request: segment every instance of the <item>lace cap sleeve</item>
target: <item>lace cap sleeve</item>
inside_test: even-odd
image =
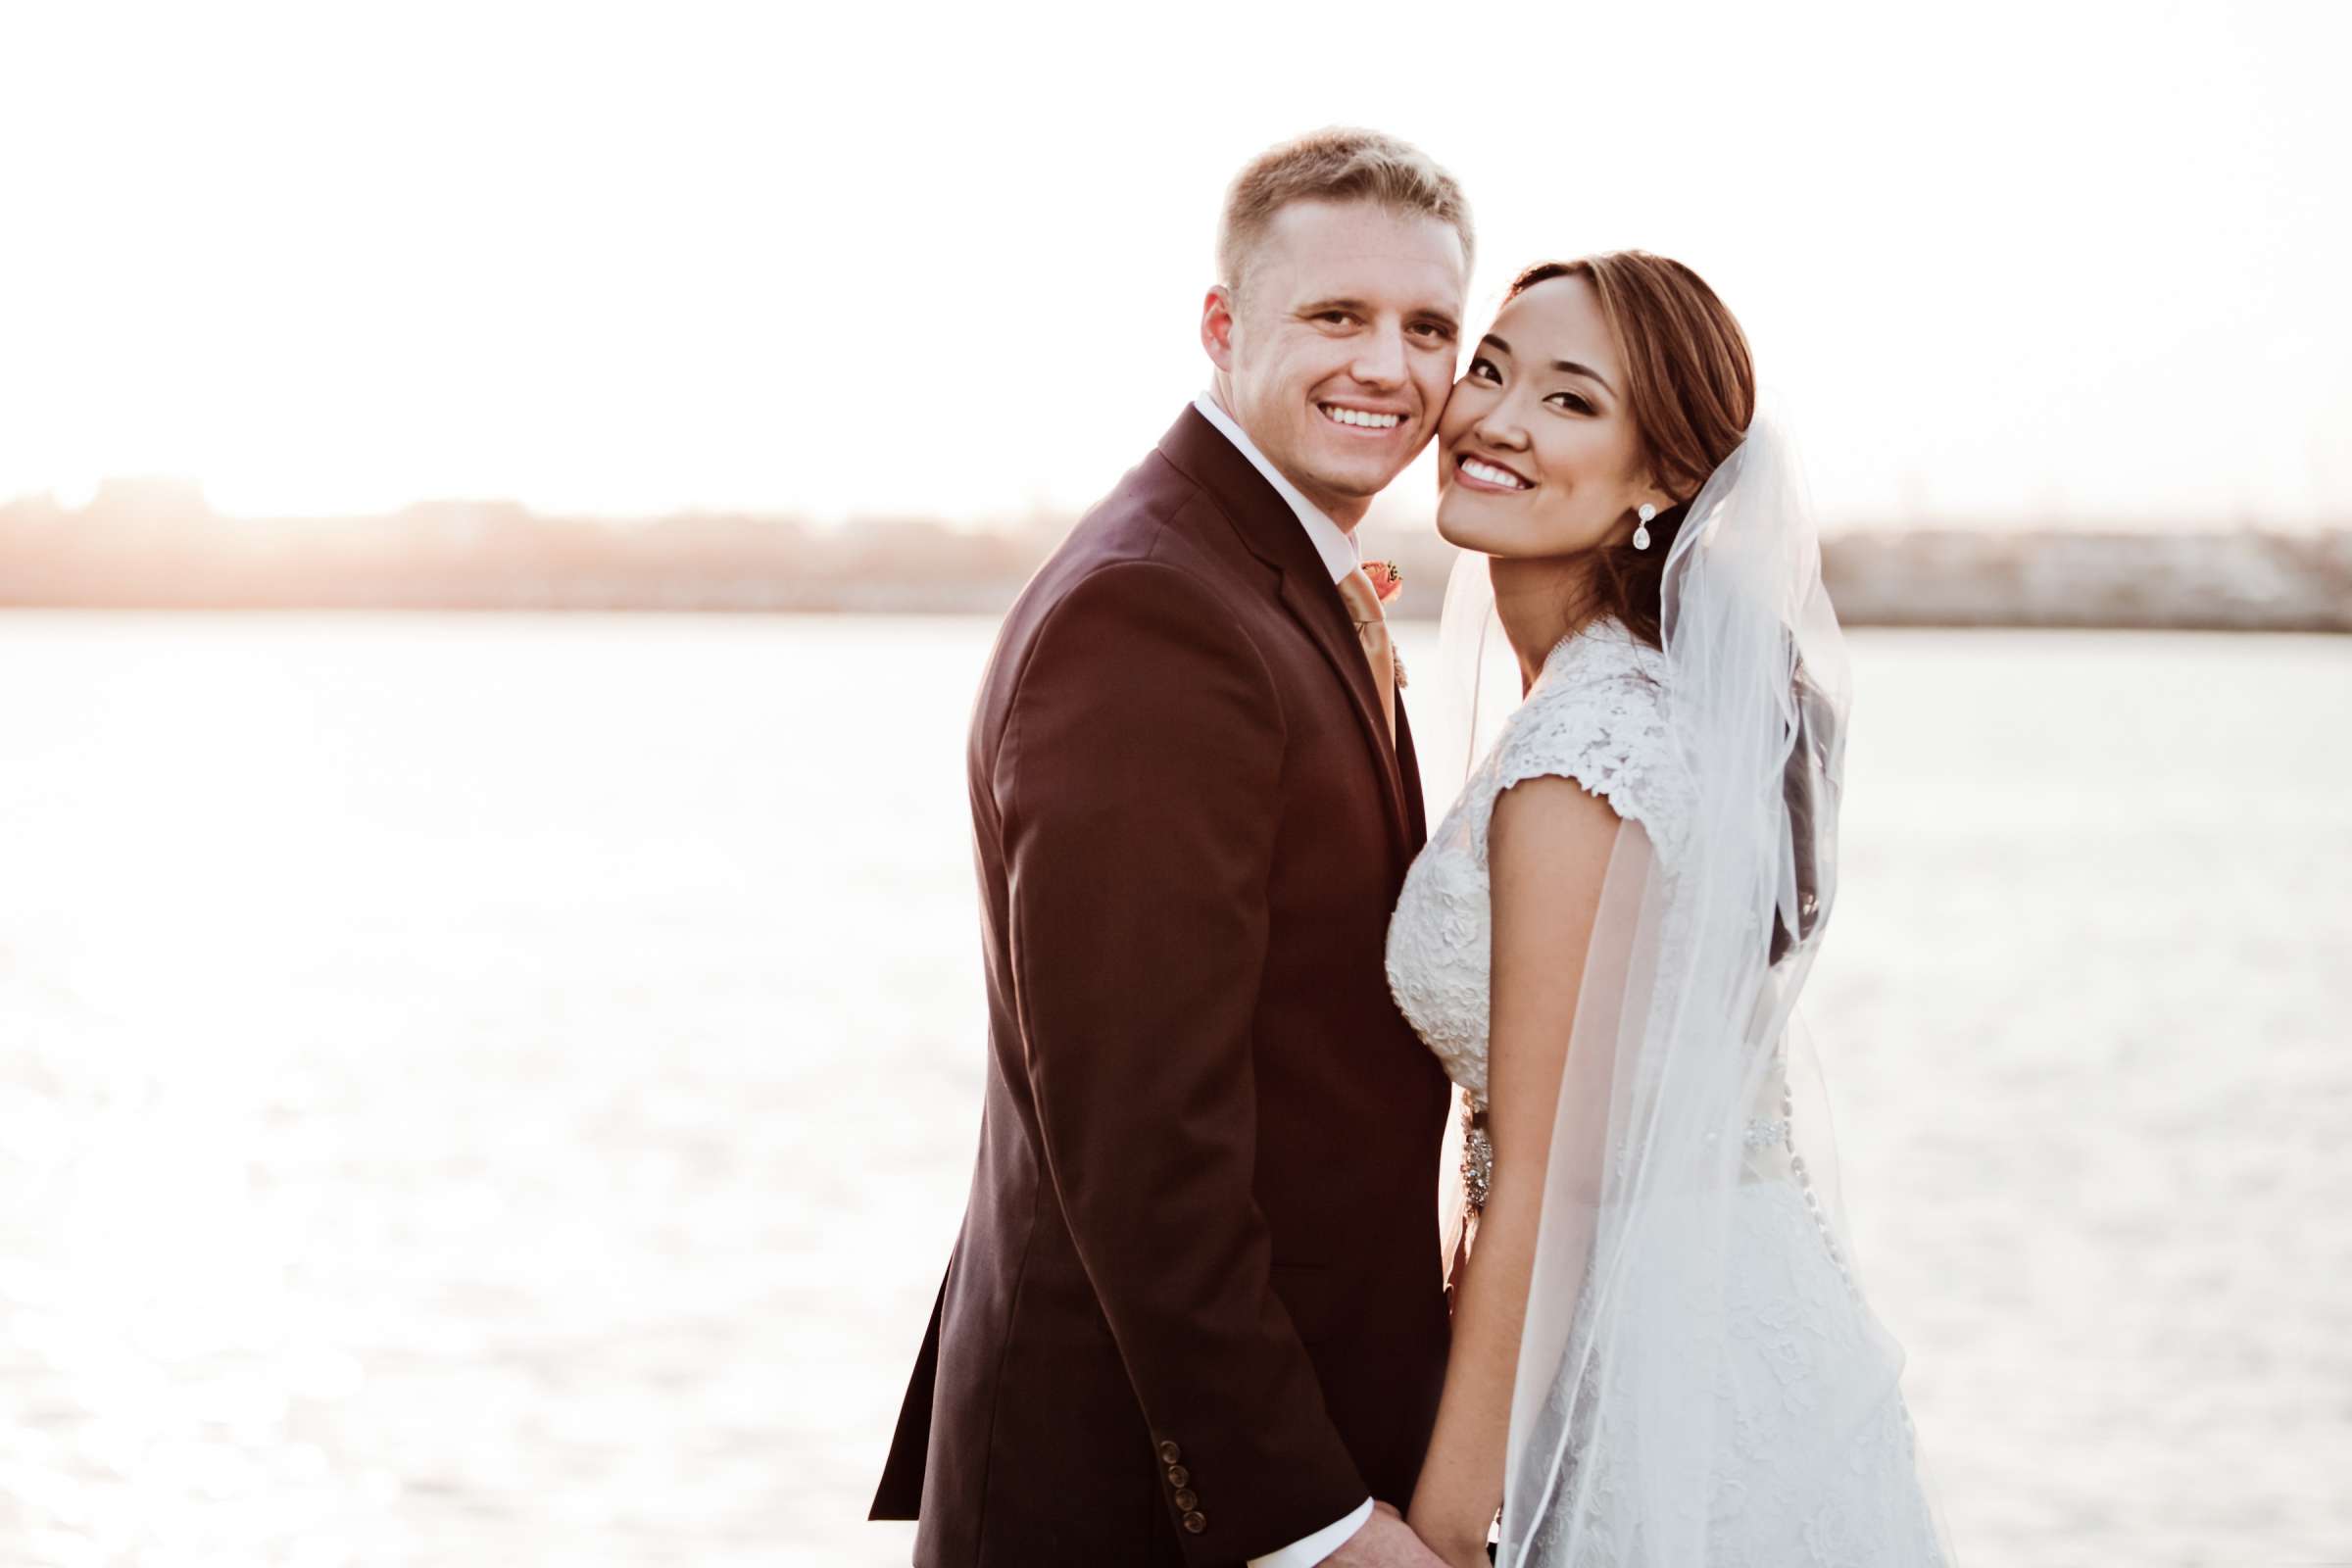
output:
[[[1494,752],[1489,805],[1517,783],[1544,776],[1567,777],[1607,802],[1620,817],[1641,821],[1661,858],[1671,864],[1677,858],[1693,801],[1691,785],[1669,729],[1663,657],[1616,627],[1580,634],[1553,651],[1537,685],[1506,725]]]

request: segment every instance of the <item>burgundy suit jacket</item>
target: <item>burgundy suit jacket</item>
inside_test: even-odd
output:
[[[1405,1505],[1433,1425],[1448,1343],[1436,1199],[1449,1090],[1443,1070],[1395,1008],[1384,976],[1385,932],[1408,862],[1425,838],[1419,782],[1401,710],[1392,746],[1366,662],[1327,570],[1294,513],[1234,446],[1189,407],[1152,452],[1073,531],[1009,612],[983,682],[967,752],[991,1018],[981,1143],[964,1217],[871,1515],[920,1519],[913,1561],[922,1568],[1212,1568],[1280,1548],[1342,1518],[1368,1494]]]

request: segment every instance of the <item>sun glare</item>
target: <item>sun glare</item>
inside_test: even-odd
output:
[[[1425,8],[1375,2],[1337,39],[1304,13],[1256,15],[1247,49],[1206,30],[1094,11],[1012,28],[944,6],[879,15],[710,5],[629,15],[544,4],[409,7],[395,24],[326,7],[99,5],[10,17],[0,42],[17,66],[0,117],[1,200],[14,233],[47,236],[0,255],[0,493],[88,497],[96,474],[182,473],[230,510],[318,516],[463,495],[610,516],[746,507],[834,520],[878,513],[981,520],[1085,506],[1120,474],[1205,378],[1195,322],[1222,183],[1251,152],[1317,122],[1372,122],[1418,141],[1463,177],[1482,226],[1477,302],[1528,259],[1637,244],[1692,262],[1749,324],[1769,378],[1801,408],[1825,514],[1850,523],[2315,523],[2352,515],[2352,468],[2335,456],[2352,398],[2335,366],[2352,327],[2341,283],[2352,262],[2332,153],[2352,136],[2328,65],[2352,38],[2352,11],[2191,5],[2133,15],[1991,4],[1963,28],[1841,3],[1800,24],[1722,4],[1666,24],[1628,10],[1515,14],[1512,53],[1581,59],[1570,136],[1544,94],[1496,94],[1455,37],[1431,54]],[[2185,396],[2230,365],[2228,396]]]

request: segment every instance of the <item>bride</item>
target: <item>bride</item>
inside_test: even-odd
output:
[[[1491,612],[1476,572],[1457,572],[1444,639],[1452,647],[1498,619],[1524,694],[1406,880],[1389,936],[1388,973],[1398,1004],[1464,1092],[1466,1218],[1446,1382],[1408,1523],[1449,1564],[1484,1563],[1498,1509],[1501,1563],[1591,1568],[1944,1564],[1948,1559],[1923,1487],[1898,1382],[1902,1355],[1861,1297],[1790,1014],[1833,905],[1847,690],[1839,633],[1820,584],[1817,542],[1788,454],[1756,406],[1753,368],[1741,329],[1707,284],[1677,262],[1621,252],[1524,272],[1455,388],[1442,421],[1440,532],[1487,560]]]

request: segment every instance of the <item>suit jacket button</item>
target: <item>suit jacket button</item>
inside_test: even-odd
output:
[[[1174,1465],[1181,1460],[1181,1450],[1178,1445],[1172,1441],[1163,1441],[1158,1446],[1158,1456],[1163,1464]]]
[[[1205,1531],[1207,1522],[1203,1514],[1196,1510],[1185,1513],[1182,1520],[1183,1527],[1187,1532],[1198,1535]]]
[[[1199,1501],[1197,1494],[1190,1489],[1176,1491],[1174,1497],[1175,1506],[1189,1514],[1196,1509]]]
[[[1166,1475],[1168,1483],[1173,1488],[1182,1489],[1188,1487],[1191,1478],[1189,1470],[1180,1464],[1170,1465]]]

